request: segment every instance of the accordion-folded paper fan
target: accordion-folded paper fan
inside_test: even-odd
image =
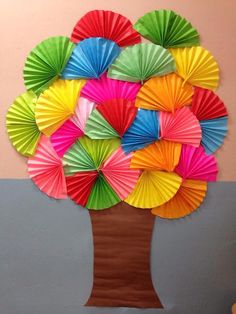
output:
[[[119,137],[119,135],[116,131],[107,121],[100,112],[96,109],[94,110],[93,110],[88,119],[86,123],[85,130],[85,134],[92,139],[110,139],[114,138]]]
[[[120,146],[120,141],[119,139],[97,140],[92,140],[88,137],[84,137],[80,139],[80,142],[84,148],[92,158],[96,167],[96,169],[100,169],[101,166],[104,161]]]
[[[57,199],[69,198],[76,204],[89,210],[94,237],[94,285],[86,306],[164,308],[153,288],[149,269],[150,251],[150,238],[155,216],[167,219],[177,219],[193,213],[202,203],[206,194],[208,181],[216,181],[218,169],[213,153],[220,147],[227,132],[228,115],[224,104],[214,92],[219,83],[219,68],[212,54],[200,45],[199,34],[189,21],[171,10],[157,10],[144,14],[133,26],[130,20],[120,14],[103,10],[93,10],[81,17],[74,27],[70,38],[60,36],[47,39],[34,48],[27,58],[24,70],[24,82],[28,92],[20,96],[9,109],[7,116],[7,125],[9,136],[17,150],[28,157],[28,170],[30,178],[42,192]],[[150,41],[141,42],[141,35]]]
[[[84,15],[76,24],[74,28],[71,36],[71,40],[76,43],[90,37],[103,37],[110,40],[114,41],[118,45],[122,47],[136,44],[141,41],[140,35],[133,29],[132,24],[129,19],[120,14],[111,11],[99,10],[93,10]]]
[[[110,78],[127,81],[134,82],[140,82],[142,83],[148,79],[154,76],[161,76],[175,71],[175,63],[172,56],[169,51],[162,47],[154,44],[141,43],[130,47],[125,48],[114,62],[110,67],[108,71],[108,75]]]
[[[62,157],[66,152],[76,141],[78,139],[83,136],[85,131],[85,127],[87,120],[96,104],[82,97],[80,97],[78,101],[75,109],[73,114],[70,119],[69,119],[51,135],[50,139],[53,146],[59,156]]]
[[[106,72],[98,79],[92,79],[87,81],[81,92],[81,96],[99,104],[112,99],[124,99],[132,101],[135,101],[138,92],[141,86],[139,83],[135,83],[117,80],[112,79],[108,77]]]
[[[146,82],[144,84],[139,91],[136,98],[135,105],[140,108],[148,109],[153,110],[158,110],[174,112],[175,110],[187,105],[191,104],[193,93],[193,87],[187,83],[183,85],[183,79],[174,73],[159,77],[155,77],[150,79]]]
[[[79,95],[81,89],[85,83],[85,80],[62,80],[60,79],[56,81],[52,85],[40,95],[37,101],[35,110],[36,120],[38,126],[41,132],[48,136],[52,134],[68,119],[74,114],[78,99]]]
[[[175,195],[169,201],[158,207],[152,209],[152,214],[156,215],[162,218],[173,219],[178,219],[190,214],[194,211],[200,206],[204,199],[206,194],[207,188],[207,183],[203,181],[187,179],[183,181],[179,189]]]
[[[158,113],[155,111],[140,109],[137,113],[136,117],[134,121],[130,127],[121,139],[122,147],[126,153],[132,152],[137,150],[143,148],[159,139],[159,122]]]
[[[60,36],[49,38],[43,41],[34,48],[30,53],[26,60],[24,68],[24,82],[27,90],[31,90],[38,95],[54,82],[61,74],[75,46],[67,37]]]
[[[175,195],[178,190],[180,186],[182,181],[181,177],[173,172],[157,171],[143,171],[134,189],[131,193],[125,200],[128,204],[136,207],[145,208],[150,208],[162,205],[169,200]]]
[[[97,109],[118,134],[121,138],[127,130],[135,119],[137,113],[137,109],[134,104],[135,103],[125,99],[110,99],[112,100],[108,100],[97,106]]]
[[[64,154],[63,159],[63,163],[65,175],[68,176],[74,175],[79,172],[94,171],[96,171],[96,166],[92,157],[86,150],[81,143],[80,140],[77,140],[74,145],[72,145],[70,149]]]
[[[64,174],[62,162],[60,158],[55,151],[52,146],[49,139],[43,135],[41,138],[34,156],[28,159],[28,172],[30,177],[36,185],[41,191],[45,193],[49,196],[58,199],[63,199],[67,198],[67,193],[66,182]]]
[[[100,37],[94,38],[89,38],[82,41],[76,45],[68,62],[62,73],[62,78],[67,79],[85,79],[98,78],[107,70],[110,65],[116,58],[120,54],[120,49],[113,41],[105,39]]]
[[[202,146],[196,147],[191,146],[187,145],[182,145],[181,153],[179,162],[175,170],[175,172],[179,174],[184,180],[189,179],[205,181],[216,181],[218,170],[216,159],[213,155],[207,155],[204,150]]]
[[[13,103],[8,110],[6,118],[6,123],[8,135],[13,145],[17,151],[21,154],[25,156],[31,156],[35,153],[40,137],[40,132],[36,123],[35,118],[35,105],[37,97],[32,91],[22,94],[16,98]]]
[[[84,132],[85,130],[86,123],[91,113],[95,107],[96,105],[95,103],[83,97],[79,97],[74,113],[75,114],[71,116],[70,121],[72,121],[78,128]]]
[[[78,172],[97,170],[99,170],[101,166],[102,162],[104,162],[120,145],[120,139],[93,140],[85,136],[77,140],[75,144],[67,151],[63,158],[63,163],[65,172],[67,176],[72,175]]]
[[[88,201],[86,205],[87,208],[97,210],[102,210],[110,207],[115,205],[121,201],[121,200],[112,188],[108,183],[104,177],[103,174],[99,173],[101,174],[98,176],[89,196]]]
[[[216,61],[209,51],[208,51],[202,47],[193,47],[189,48],[183,48],[169,49],[175,61],[176,65],[176,73],[184,79],[184,81],[188,82],[194,86],[196,86],[208,89],[213,90],[217,89],[219,82],[219,69],[218,65]]]
[[[68,194],[73,201],[77,204],[82,206],[86,206],[86,208],[96,210],[101,210],[113,206],[121,201],[119,197],[108,183],[104,177],[102,173],[98,173],[97,171],[90,171],[86,172],[82,172],[78,173],[73,176],[66,177],[67,186]]]
[[[140,173],[139,170],[131,169],[130,166],[131,154],[126,155],[123,151],[121,147],[117,148],[117,141],[113,141],[113,150],[107,145],[111,143],[110,141],[93,141],[94,145],[94,151],[89,151],[85,149],[90,149],[91,144],[91,140],[85,140],[84,144],[81,138],[82,144],[78,141],[64,159],[64,165],[69,168],[65,170],[67,174],[73,174],[66,177],[68,193],[73,200],[78,204],[92,209],[99,210],[109,207],[126,198],[133,189],[138,179]],[[90,159],[90,163],[93,164],[90,171],[87,166],[82,169],[81,167],[85,152]],[[76,165],[80,167],[80,170],[77,166],[76,172],[75,170]]]
[[[179,218],[196,210],[205,197],[207,182],[216,180],[218,168],[213,154],[222,144],[227,133],[228,113],[225,104],[214,92],[219,83],[219,67],[213,55],[200,45],[199,33],[189,21],[174,11],[162,9],[149,12],[140,17],[133,26],[130,20],[122,15],[108,10],[92,10],[80,18],[74,27],[70,38],[63,36],[50,37],[40,43],[29,53],[24,66],[23,76],[27,92],[19,96],[9,108],[6,119],[6,125],[9,137],[16,150],[23,155],[29,157],[29,175],[42,192],[56,198],[64,198],[68,195],[76,204],[95,210],[105,209],[123,201],[135,207],[152,209],[153,214],[165,218]],[[141,42],[142,36],[149,41]]]
[[[228,130],[228,117],[220,117],[222,118],[218,118],[209,120],[204,120],[200,121],[200,124],[202,132],[202,138],[201,143],[205,149],[205,150],[207,154],[211,154],[218,150],[223,143],[223,142]]]
[[[184,107],[176,110],[174,114],[167,112],[161,111],[159,115],[160,129],[160,138],[163,139],[183,144],[186,144],[194,146],[199,146],[202,136],[201,128],[198,120],[190,110],[188,107]]]
[[[86,206],[88,199],[94,184],[97,178],[98,174],[98,173],[95,169],[94,171],[90,171],[78,172],[75,174],[71,176],[66,176],[67,192],[69,197],[77,204],[81,206]]]
[[[227,110],[224,104],[221,100],[213,91],[206,89],[204,89],[199,87],[195,87],[191,107],[191,111],[194,113],[198,120],[206,120],[218,118],[227,116],[228,114]]]
[[[149,170],[149,171],[158,170],[165,170],[170,172],[173,171],[179,162],[181,150],[181,144],[167,141],[164,140],[160,140],[148,146],[133,153],[133,156],[131,160],[131,168]]]
[[[120,147],[102,164],[101,170],[105,178],[110,185],[117,194],[122,200],[126,198],[132,191],[139,177],[140,173],[139,169],[130,169],[130,165],[132,154],[125,154],[122,148]]]
[[[64,157],[63,156],[68,149],[76,142],[76,140],[84,135],[84,132],[70,120],[67,120],[61,127],[54,132],[50,138],[52,144],[55,150],[60,157]]]
[[[185,47],[198,46],[200,43],[199,39],[199,35],[196,29],[184,18],[177,14],[171,10],[154,10],[144,15],[135,23],[134,28],[144,37],[148,39],[155,44],[160,45],[166,48],[175,47]]]

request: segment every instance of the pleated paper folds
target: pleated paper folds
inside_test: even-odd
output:
[[[41,132],[48,136],[52,134],[68,119],[75,113],[75,109],[79,95],[81,89],[85,83],[85,80],[56,80],[50,88],[44,91],[40,96],[37,101],[35,110],[36,120],[38,126]]]
[[[207,188],[207,183],[203,181],[193,180],[187,180],[183,181],[180,187],[175,196],[161,206],[156,207],[152,209],[152,214],[156,215],[162,218],[174,219],[181,218],[192,213],[194,211],[201,205],[206,194]]]
[[[208,156],[200,145],[198,148],[187,145],[183,145],[182,148],[179,162],[175,170],[183,179],[191,179],[205,181],[216,181],[218,170],[216,160],[213,155]]]
[[[62,76],[65,79],[83,79],[98,78],[107,70],[110,65],[116,58],[120,54],[120,49],[113,41],[105,39],[100,37],[90,38],[84,40],[78,44],[73,51],[71,56],[66,66],[63,71]]]
[[[202,132],[202,139],[201,143],[204,147],[207,154],[211,154],[218,150],[223,143],[228,130],[228,117],[220,117],[222,118],[218,118],[209,120],[204,120],[200,121],[201,128]]]
[[[178,175],[173,172],[155,171],[143,171],[134,189],[131,193],[125,200],[128,204],[136,207],[145,208],[150,208],[154,207],[159,206],[170,200],[177,192],[181,184],[182,179]]]
[[[200,44],[199,39],[199,35],[196,29],[184,18],[177,14],[171,10],[155,10],[145,14],[145,15],[138,19],[139,20],[135,23],[134,27],[142,36],[148,39],[155,44],[160,45],[166,48],[175,47],[186,47],[197,46]]]
[[[158,113],[155,111],[140,109],[138,112],[134,121],[122,138],[121,143],[122,143],[122,147],[126,153],[131,152],[143,148],[159,139],[159,120]]]
[[[134,82],[140,82],[142,83],[148,79],[154,76],[161,76],[169,73],[175,71],[175,63],[171,55],[167,50],[160,46],[152,44],[142,43],[123,49],[119,56],[115,61],[110,67],[107,75],[111,78],[125,81]]]
[[[112,99],[124,99],[134,101],[141,86],[140,84],[136,83],[129,82],[111,79],[107,77],[107,73],[105,73],[98,79],[92,79],[87,81],[81,92],[81,96],[99,104]]]
[[[219,67],[213,55],[200,45],[199,33],[188,20],[171,10],[162,9],[149,12],[140,17],[133,26],[130,20],[120,14],[106,10],[93,10],[81,17],[74,27],[70,38],[63,36],[51,37],[38,44],[27,56],[23,72],[24,82],[27,92],[22,94],[14,100],[6,115],[6,125],[9,138],[17,151],[28,158],[28,168],[29,176],[40,190],[52,198],[63,199],[69,197],[77,204],[92,210],[103,210],[123,201],[135,207],[145,209],[162,218],[171,219],[181,218],[194,212],[202,203],[206,194],[208,182],[217,181],[218,167],[213,153],[222,145],[228,130],[228,112],[223,102],[214,92],[219,84]],[[141,44],[141,36],[150,41]]]
[[[24,68],[24,82],[27,90],[31,90],[38,95],[52,84],[61,74],[75,46],[67,37],[59,36],[49,38],[43,41],[34,48],[30,53],[26,60]]]
[[[192,101],[191,110],[194,113],[198,120],[206,120],[218,118],[227,116],[228,114],[227,110],[224,104],[221,100],[213,91],[206,89],[201,88],[199,87],[195,87]]]
[[[36,123],[35,118],[35,104],[37,99],[36,95],[32,92],[26,92],[15,99],[13,103],[8,110],[6,118],[6,123],[8,135],[13,145],[18,152],[25,156],[31,156],[35,153],[40,137],[40,132]]]
[[[34,182],[38,188],[49,196],[58,199],[63,199],[67,198],[67,193],[66,182],[63,169],[62,161],[56,153],[51,144],[49,139],[45,136],[42,136],[37,149],[36,154],[32,157],[28,159],[28,172],[30,177]]]
[[[155,110],[167,111],[173,113],[175,110],[187,105],[190,105],[192,101],[193,89],[191,85],[187,83],[183,85],[183,79],[175,74],[174,73],[160,77],[155,77],[150,79],[142,86],[137,95],[135,105],[140,108]]]
[[[174,114],[162,111],[161,111],[159,115],[160,125],[160,132],[161,138],[166,140],[189,145],[195,146],[199,146],[201,139],[202,135],[201,128],[199,122],[193,114],[188,107],[183,107],[183,108],[176,110]]]
[[[176,63],[176,73],[182,77],[184,81],[188,82],[193,85],[209,89],[214,90],[218,87],[219,81],[219,69],[218,65],[216,61],[209,51],[208,51],[202,47],[193,47],[189,48],[185,48],[169,49]]]
[[[116,192],[122,200],[126,198],[132,191],[138,179],[140,172],[139,170],[130,168],[130,163],[132,154],[125,154],[122,148],[120,147],[106,160],[101,168],[103,174],[107,181]]]
[[[65,155],[63,161],[65,169],[68,192],[69,196],[78,204],[85,206],[91,209],[98,210],[112,206],[126,198],[133,189],[139,177],[139,170],[133,169],[130,168],[131,154],[125,154],[121,147],[119,147],[119,140],[115,139],[111,140],[92,140],[86,137],[79,139]]]
[[[181,144],[167,141],[163,140],[160,140],[146,147],[135,152],[131,160],[131,168],[148,170],[152,171],[153,170],[163,170],[171,172],[178,165],[181,151]]]
[[[110,40],[114,41],[118,45],[122,47],[125,46],[133,45],[141,41],[140,35],[133,29],[132,24],[128,19],[120,14],[111,11],[97,10],[93,10],[84,15],[77,23],[74,28],[71,36],[71,40],[76,43],[87,38],[94,37],[103,37]]]

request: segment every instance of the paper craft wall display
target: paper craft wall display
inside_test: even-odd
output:
[[[24,69],[24,80],[27,91],[16,98],[7,113],[6,122],[9,138],[17,151],[28,158],[28,174],[39,189],[49,196],[58,199],[70,198],[79,205],[78,210],[89,210],[93,230],[94,250],[94,277],[92,291],[86,306],[119,306],[147,308],[159,308],[164,307],[153,288],[150,271],[150,243],[155,216],[167,219],[181,218],[196,211],[204,200],[207,189],[207,182],[216,180],[218,170],[216,160],[213,154],[222,144],[226,135],[228,115],[224,104],[214,92],[219,83],[219,69],[216,61],[210,52],[201,46],[198,32],[186,19],[170,10],[158,10],[145,14],[133,25],[126,17],[110,11],[94,10],[82,17],[74,27],[71,38],[60,36],[49,38],[38,44],[27,57]],[[149,43],[141,43],[141,36],[147,38]]]

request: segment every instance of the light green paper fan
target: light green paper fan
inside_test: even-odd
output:
[[[78,139],[75,144],[70,148],[64,156],[63,159],[64,171],[66,176],[72,175],[78,172],[89,171],[96,170],[96,167],[92,158],[82,145]]]
[[[99,169],[103,161],[104,162],[120,145],[120,141],[118,138],[110,139],[103,139],[93,140],[89,138],[86,136],[82,137],[81,137],[79,141],[86,151],[91,157],[96,167],[96,169]]]
[[[97,210],[101,210],[113,206],[121,201],[121,200],[115,192],[107,182],[103,175],[100,173],[93,187],[86,205],[87,208]]]
[[[161,76],[175,71],[175,62],[169,51],[162,47],[151,43],[141,43],[125,48],[116,59],[114,63],[110,67],[107,75],[111,78],[121,80],[133,82],[143,82],[151,77],[157,76]]]
[[[64,170],[66,175],[72,175],[76,173],[76,172],[80,172],[98,170],[104,160],[105,160],[119,147],[120,143],[120,139],[104,140],[93,140],[85,136],[79,139],[67,152],[64,156],[63,159]]]
[[[31,90],[38,95],[43,91],[57,79],[61,74],[75,46],[69,39],[68,37],[60,36],[55,37],[51,37],[43,41],[39,44],[31,51],[26,60],[23,73],[24,81],[27,90]]]
[[[119,137],[118,133],[112,128],[112,127],[99,112],[99,111],[95,109],[90,115],[86,123],[85,132],[86,135],[92,139],[107,139]]]
[[[143,16],[135,23],[134,28],[144,37],[148,39],[152,42],[167,48],[187,47],[196,46],[200,45],[199,35],[196,29],[184,18],[177,14],[171,10],[155,10],[148,13]]]
[[[38,143],[41,134],[37,126],[35,119],[35,105],[37,97],[33,92],[26,92],[17,97],[13,103],[10,107],[7,113],[6,120],[6,124],[9,137],[13,145],[18,152],[25,156],[33,156],[36,150]]]

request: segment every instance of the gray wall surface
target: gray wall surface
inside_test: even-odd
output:
[[[164,313],[179,314],[225,314],[230,313],[230,308],[236,299],[236,183],[225,183],[221,182],[209,185],[209,191],[205,202],[199,211],[184,219],[174,221],[156,220],[153,236],[151,261],[153,282],[160,298],[165,307],[165,310],[150,309],[144,310],[124,308],[92,308],[83,306],[89,295],[92,285],[93,246],[90,220],[87,210],[74,205],[72,201],[54,201],[38,191],[30,180],[0,180],[0,314],[144,314]]]

